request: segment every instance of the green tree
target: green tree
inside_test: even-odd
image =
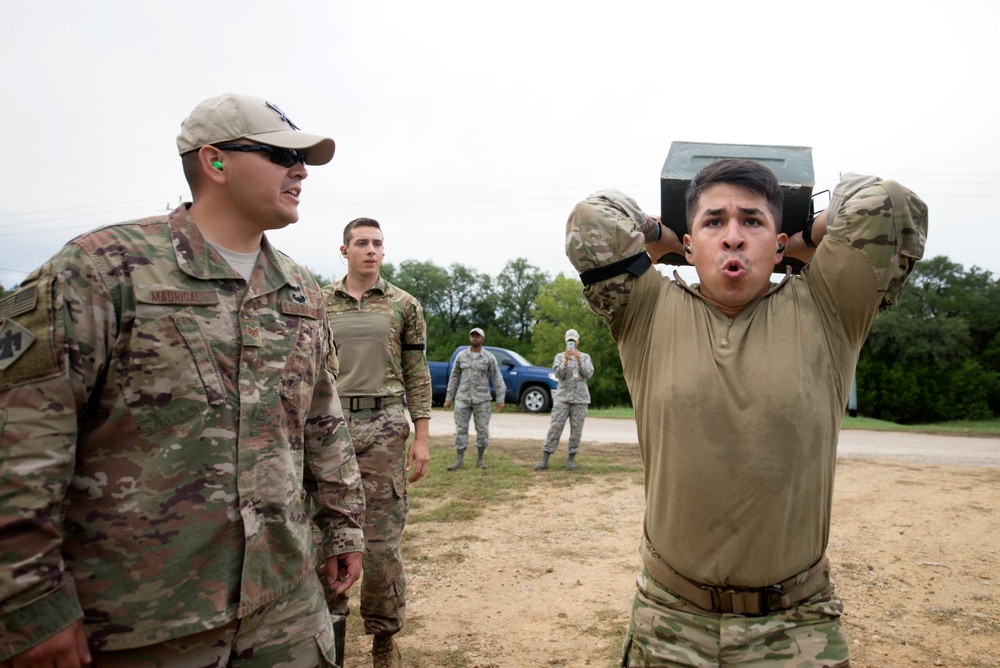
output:
[[[400,287],[396,278],[396,267],[391,263],[383,262],[380,268],[380,276],[385,280]]]
[[[534,303],[541,289],[549,280],[548,275],[538,268],[531,265],[522,257],[508,262],[496,279],[496,305],[497,327],[503,335],[529,345],[531,334],[534,324]]]
[[[427,326],[427,358],[434,360],[448,359],[454,348],[452,333],[447,326],[449,314],[448,304],[451,287],[451,280],[447,270],[430,261],[408,260],[401,262],[395,271],[391,282],[412,295],[420,302],[423,309]]]
[[[543,365],[551,364],[554,356],[565,348],[564,334],[567,329],[576,329],[580,334],[580,349],[590,354],[595,367],[595,374],[588,384],[593,405],[598,406],[630,405],[630,397],[624,381],[618,348],[607,327],[599,317],[590,310],[583,298],[579,280],[561,275],[542,286],[535,301],[533,314],[535,321],[533,332],[530,358]]]
[[[488,275],[481,273],[470,267],[455,263],[449,268],[449,290],[444,300],[446,309],[445,314],[447,327],[451,330],[467,335],[469,329],[478,326],[488,330],[492,328],[496,318],[492,295],[491,279]]]
[[[1000,409],[1000,286],[989,272],[976,267],[966,271],[958,264],[940,256],[917,263],[894,308],[882,312],[875,320],[859,360],[857,375],[860,412],[874,417],[907,423],[963,419],[981,419],[995,415]]]
[[[306,267],[310,273],[320,286],[320,287],[324,287],[329,284],[333,282],[333,279],[322,275],[308,267]]]

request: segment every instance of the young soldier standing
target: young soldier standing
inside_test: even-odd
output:
[[[339,362],[338,388],[363,479],[367,505],[367,515],[360,610],[367,634],[373,634],[372,654],[374,667],[401,667],[401,654],[393,638],[403,627],[405,620],[405,577],[401,547],[402,533],[407,518],[406,471],[412,471],[408,482],[415,482],[424,476],[429,461],[430,375],[425,353],[426,328],[421,306],[415,298],[381,278],[379,272],[384,256],[383,237],[379,222],[369,218],[358,218],[345,227],[341,252],[347,260],[347,273],[343,279],[323,288]],[[346,593],[327,594],[332,613],[340,617],[334,625],[338,644],[343,647],[348,601]],[[407,457],[406,444],[410,431],[406,408],[413,422],[414,438]]]

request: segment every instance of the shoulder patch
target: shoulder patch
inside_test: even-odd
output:
[[[9,318],[0,322],[0,370],[5,370],[16,362],[29,348],[36,338],[31,332]]]
[[[33,310],[37,303],[37,286],[33,285],[28,288],[22,289],[0,301],[0,323],[8,318]]]
[[[0,391],[17,383],[43,377],[62,370],[64,358],[57,353],[62,347],[62,306],[52,298],[55,283],[60,282],[57,276],[48,276],[42,284],[35,283],[21,289],[15,295],[5,298],[0,304],[5,314],[0,323]]]

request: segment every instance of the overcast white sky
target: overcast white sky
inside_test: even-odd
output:
[[[337,251],[343,226],[357,215],[379,218],[386,234],[386,261],[429,260],[443,266],[458,262],[495,276],[508,260],[522,256],[551,275],[574,272],[563,254],[564,221],[573,204],[598,188],[617,187],[633,195],[649,213],[659,213],[659,174],[672,141],[811,146],[818,190],[833,187],[841,171],[867,172],[899,180],[924,197],[932,211],[927,256],[945,255],[967,267],[977,265],[1000,277],[1000,133],[997,129],[1000,5],[992,1],[911,2],[667,2],[511,1],[501,2],[184,1],[43,1],[5,3],[0,39],[3,102],[0,107],[4,159],[0,169],[0,285],[16,284],[73,236],[94,226],[160,213],[189,197],[174,144],[180,123],[198,101],[227,91],[255,95],[275,102],[305,131],[333,136],[338,148],[332,164],[311,169],[303,191],[300,223],[269,235],[278,247],[324,276],[339,277],[345,271]]]

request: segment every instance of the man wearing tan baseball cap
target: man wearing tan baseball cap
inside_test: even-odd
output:
[[[331,619],[315,569],[318,543],[327,579],[335,592],[346,592],[361,574],[365,493],[336,390],[324,298],[311,272],[272,247],[264,232],[296,222],[306,165],[321,165],[333,158],[334,140],[300,132],[279,106],[259,98],[228,94],[201,102],[182,124],[177,144],[193,198],[167,215],[103,227],[73,239],[2,304],[0,325],[18,336],[0,370],[0,489],[10,492],[0,504],[0,533],[9,537],[0,553],[0,665],[78,666],[89,663],[112,668],[153,665],[171,667],[239,664],[245,668],[307,668],[339,662]]]
[[[269,146],[304,151],[305,163],[311,165],[322,165],[328,163],[334,155],[335,144],[332,139],[303,132],[293,123],[277,105],[264,99],[230,93],[208,99],[197,105],[183,124],[177,139],[178,150],[182,156],[203,146],[244,139]]]

